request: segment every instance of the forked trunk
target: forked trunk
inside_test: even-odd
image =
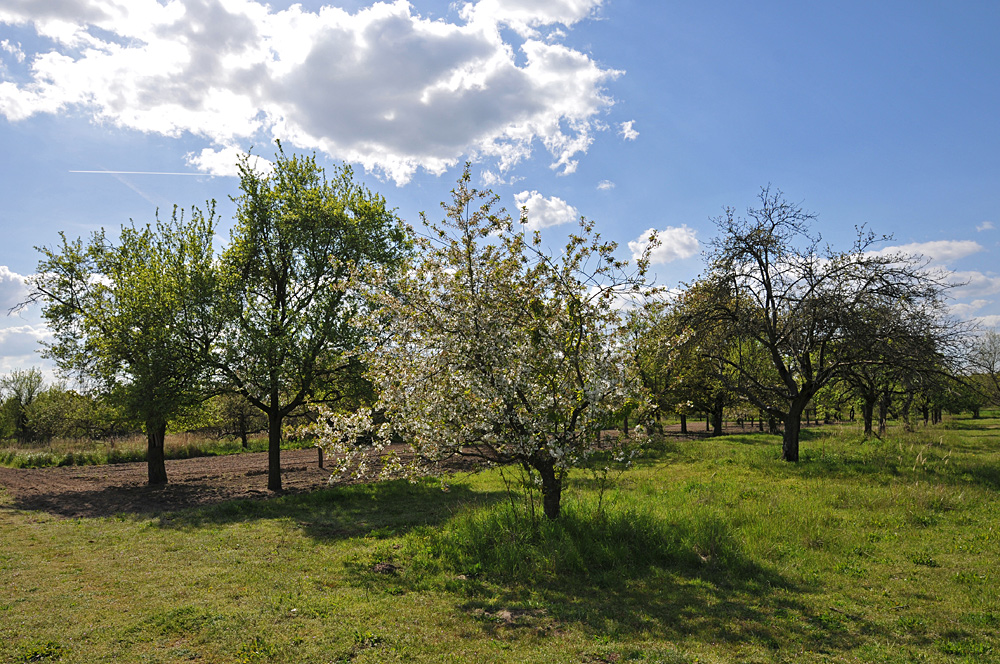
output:
[[[165,440],[166,420],[152,419],[146,421],[148,484],[153,485],[166,484],[168,480],[165,468],[164,444]]]

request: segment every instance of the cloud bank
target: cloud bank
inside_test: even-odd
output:
[[[543,4],[519,0],[482,0],[465,4],[454,21],[426,19],[406,0],[376,3],[353,13],[331,6],[310,13],[297,4],[279,12],[255,0],[129,0],[87,0],[39,3],[34,0],[8,0],[0,9],[0,23],[31,27],[51,50],[25,50],[23,71],[16,77],[0,67],[0,114],[14,122],[36,115],[81,112],[101,123],[174,137],[188,134],[204,138],[208,150],[189,155],[190,162],[211,172],[221,172],[218,163],[235,148],[272,138],[364,166],[403,184],[420,168],[437,175],[464,158],[491,159],[501,171],[511,168],[541,146],[550,154],[552,169],[571,174],[599,131],[608,126],[600,117],[614,103],[604,87],[622,72],[602,67],[586,53],[559,43],[567,28],[591,16],[604,0],[555,0]]]

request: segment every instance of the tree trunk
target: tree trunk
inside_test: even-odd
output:
[[[782,457],[785,461],[796,462],[799,460],[799,435],[801,427],[802,416],[809,399],[800,397],[792,401],[789,405],[789,411],[785,417],[784,422],[784,429],[782,441]]]
[[[866,397],[862,406],[862,417],[864,425],[864,435],[869,438],[874,435],[873,426],[874,404],[875,406],[874,398],[870,399]]]
[[[164,446],[166,425],[166,420],[151,419],[146,421],[147,447],[147,460],[148,484],[153,485],[166,484],[168,480],[165,468]]]
[[[773,416],[768,416],[768,430],[769,434],[775,434],[779,433],[779,429],[777,419]]]
[[[723,433],[723,424],[724,410],[721,396],[716,398],[711,416],[713,425],[713,436],[721,436]]]
[[[889,403],[889,399],[888,395],[883,395],[879,402],[878,434],[881,437],[885,435],[887,428],[887,423]]]
[[[276,407],[268,413],[268,489],[272,491],[278,492],[282,490],[280,455],[282,416]]]
[[[532,464],[539,473],[542,483],[541,487],[544,513],[547,519],[558,519],[560,515],[561,485],[561,479],[556,471],[554,462],[551,458]]]
[[[910,414],[914,398],[914,394],[908,391],[905,396],[901,415],[904,425],[905,431],[909,432],[913,431]]]
[[[248,419],[245,413],[239,414],[237,419],[238,425],[238,431],[241,441],[241,445],[244,450],[248,449]]]
[[[687,420],[686,415],[682,414],[680,416],[680,433],[684,434],[688,434],[687,427]]]

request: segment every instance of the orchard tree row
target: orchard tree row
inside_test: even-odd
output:
[[[268,489],[281,490],[280,447],[285,420],[306,410],[317,414],[312,429],[345,470],[363,470],[365,459],[395,443],[410,447],[408,471],[421,472],[454,455],[476,456],[489,463],[516,464],[538,480],[546,517],[558,517],[564,475],[597,450],[640,444],[648,427],[667,414],[716,413],[740,404],[783,426],[783,458],[796,461],[801,420],[809,406],[849,392],[860,399],[869,430],[873,408],[888,408],[892,400],[941,407],[936,391],[972,383],[957,378],[965,330],[945,315],[946,284],[915,257],[872,252],[879,238],[861,229],[852,248],[838,252],[810,233],[811,216],[766,188],[745,218],[726,210],[703,278],[673,294],[650,284],[648,251],[631,265],[583,219],[558,255],[546,250],[538,233],[526,234],[526,210],[516,220],[498,206],[495,194],[474,189],[467,167],[437,223],[425,219],[420,233],[400,221],[382,197],[357,184],[347,166],[326,174],[312,159],[278,153],[272,172],[260,172],[243,159],[235,223],[225,248],[212,246],[218,225],[213,205],[143,227],[124,226],[116,242],[102,232],[44,249],[28,302],[40,302],[54,339],[44,348],[63,373],[113,401],[124,416],[141,423],[147,437],[149,483],[167,482],[162,447],[168,423],[210,398],[234,394],[267,421],[269,459]]]
[[[662,412],[684,417],[693,412],[709,414],[719,433],[725,408],[767,420],[773,433],[781,422],[784,460],[798,461],[800,428],[807,409],[824,409],[826,418],[859,409],[866,435],[874,435],[873,420],[882,434],[889,411],[895,411],[908,427],[914,412],[936,421],[943,410],[971,410],[976,414],[985,403],[1000,403],[997,373],[1000,363],[1000,344],[994,331],[977,337],[972,327],[948,316],[945,297],[952,286],[941,272],[929,269],[923,257],[874,250],[875,245],[889,239],[859,227],[852,247],[842,251],[825,244],[810,228],[815,216],[786,201],[780,193],[764,187],[756,205],[740,216],[731,208],[715,221],[720,233],[710,247],[706,274],[671,300],[648,303],[642,311],[632,313],[634,358],[644,385]]]

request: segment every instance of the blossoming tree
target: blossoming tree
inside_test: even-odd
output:
[[[581,219],[579,234],[571,236],[562,254],[556,258],[543,251],[539,234],[530,239],[503,209],[495,210],[497,196],[470,188],[468,168],[455,188],[443,225],[428,224],[432,236],[418,240],[421,258],[393,288],[380,293],[386,341],[364,358],[379,398],[372,408],[339,418],[328,413],[318,426],[328,451],[346,467],[362,440],[373,446],[384,446],[393,438],[407,442],[414,451],[413,473],[454,455],[476,456],[491,462],[520,464],[540,482],[544,515],[558,518],[563,484],[568,470],[599,447],[601,433],[623,407],[646,407],[641,387],[625,358],[623,322],[620,315],[621,298],[640,297],[646,289],[646,256],[632,266],[615,258],[616,244],[603,242],[591,223]]]

